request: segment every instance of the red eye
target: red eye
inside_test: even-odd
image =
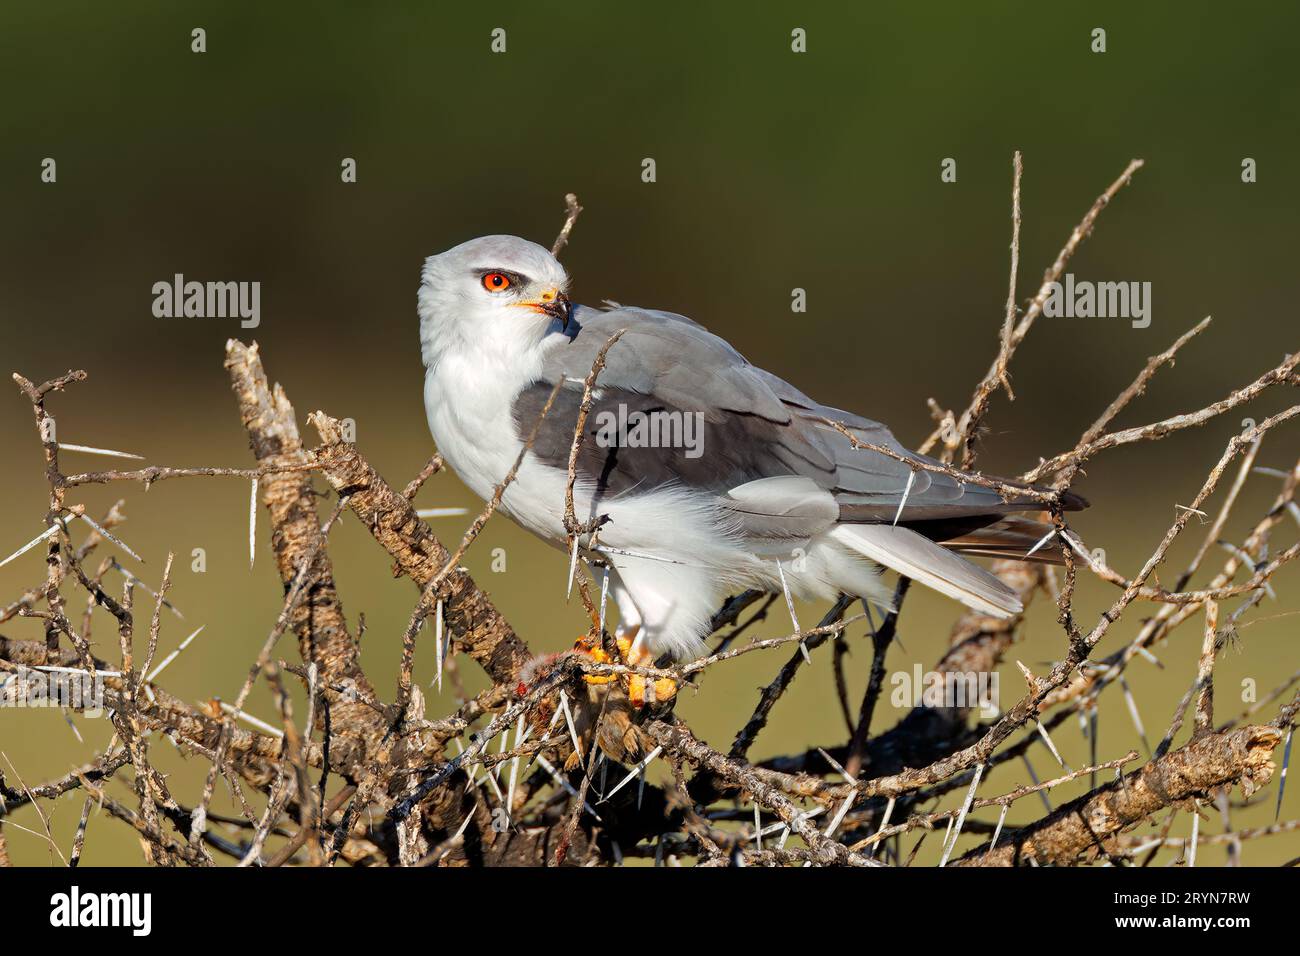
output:
[[[491,292],[497,292],[506,290],[511,284],[509,277],[502,273],[498,272],[489,272],[483,276],[482,283],[485,289]]]

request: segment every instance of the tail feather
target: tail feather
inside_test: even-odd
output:
[[[1008,516],[1000,521],[951,538],[941,538],[937,542],[955,552],[977,556],[1025,560],[1057,565],[1065,563],[1060,548],[1051,543],[1052,525],[1020,516]]]
[[[920,534],[905,527],[880,524],[840,524],[831,533],[833,538],[868,558],[941,593],[953,598],[982,613],[1001,618],[1013,616],[1024,609],[1017,594],[996,577]]]

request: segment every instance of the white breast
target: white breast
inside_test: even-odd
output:
[[[487,498],[508,471],[518,453],[519,445],[510,410],[518,388],[507,388],[498,376],[475,373],[466,359],[454,355],[446,357],[426,374],[424,397],[429,427],[438,448],[457,475],[480,497]]]
[[[429,427],[437,447],[454,472],[479,498],[489,499],[515,463],[522,445],[512,416],[512,404],[521,390],[533,378],[530,369],[514,368],[486,368],[481,355],[446,354],[426,373],[425,404]],[[503,497],[501,510],[532,532],[550,541],[563,541],[564,473],[527,458]]]

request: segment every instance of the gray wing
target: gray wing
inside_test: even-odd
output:
[[[769,372],[750,366],[753,373],[762,378],[791,411],[797,426],[813,430],[823,438],[836,464],[836,484],[832,490],[841,509],[841,520],[857,522],[895,521],[899,504],[907,497],[899,522],[924,525],[917,529],[940,534],[959,534],[980,525],[963,522],[967,518],[1001,515],[1038,507],[1033,498],[1015,498],[1005,502],[997,492],[983,486],[964,483],[941,473],[919,470],[915,472],[903,461],[875,451],[855,447],[843,434],[825,424],[824,420],[837,421],[861,441],[889,449],[914,460],[940,466],[939,460],[906,449],[882,423],[821,404]],[[1066,507],[1082,506],[1082,500],[1067,496]],[[1000,479],[1011,487],[1023,484],[1011,479]]]
[[[900,523],[914,524],[924,535],[959,533],[990,523],[1003,513],[1024,509],[1029,501],[1006,503],[993,491],[929,472],[917,471],[908,490],[909,466],[886,455],[857,447],[819,418],[841,422],[861,440],[906,452],[883,424],[819,404],[779,378],[752,365],[728,343],[687,318],[670,313],[626,307],[607,311],[576,308],[566,342],[548,352],[540,379],[521,393],[514,405],[515,428],[524,436],[531,430],[556,381],[566,382],[539,431],[532,452],[545,463],[566,469],[586,376],[601,348],[617,330],[627,331],[610,350],[598,383],[579,460],[580,475],[594,483],[599,496],[617,496],[635,489],[675,484],[725,497],[736,488],[765,479],[800,479],[779,484],[782,494],[754,494],[756,487],[734,507],[760,517],[788,518],[792,534],[800,532],[801,517],[856,522],[893,522],[906,492]],[[697,447],[605,447],[595,440],[602,413],[615,416],[623,414],[659,412],[694,414],[699,431]],[[832,516],[811,503],[829,493],[836,507]]]

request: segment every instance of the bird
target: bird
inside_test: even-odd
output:
[[[499,508],[530,533],[567,552],[571,538],[565,520],[569,460],[588,376],[600,351],[618,331],[594,387],[575,466],[574,515],[588,530],[600,521],[598,534],[581,536],[583,558],[604,563],[619,619],[616,635],[635,659],[690,661],[704,655],[711,620],[725,596],[750,588],[806,599],[857,598],[890,612],[894,592],[882,579],[886,568],[997,619],[1022,612],[1020,597],[999,579],[962,555],[1018,558],[1035,549],[1053,527],[1023,514],[1044,509],[1032,486],[1005,480],[1028,493],[1004,499],[995,489],[915,465],[939,462],[905,449],[882,423],[818,403],[785,380],[748,362],[732,345],[686,316],[649,308],[579,305],[570,298],[570,275],[548,248],[517,236],[493,235],[470,240],[424,260],[418,295],[425,406],[430,432],[443,459],[474,494],[489,500],[524,452]],[[1085,500],[1067,491],[1060,500],[1068,511],[1086,507]],[[1049,548],[1034,559],[1060,561]],[[864,448],[848,436],[895,453]]]

